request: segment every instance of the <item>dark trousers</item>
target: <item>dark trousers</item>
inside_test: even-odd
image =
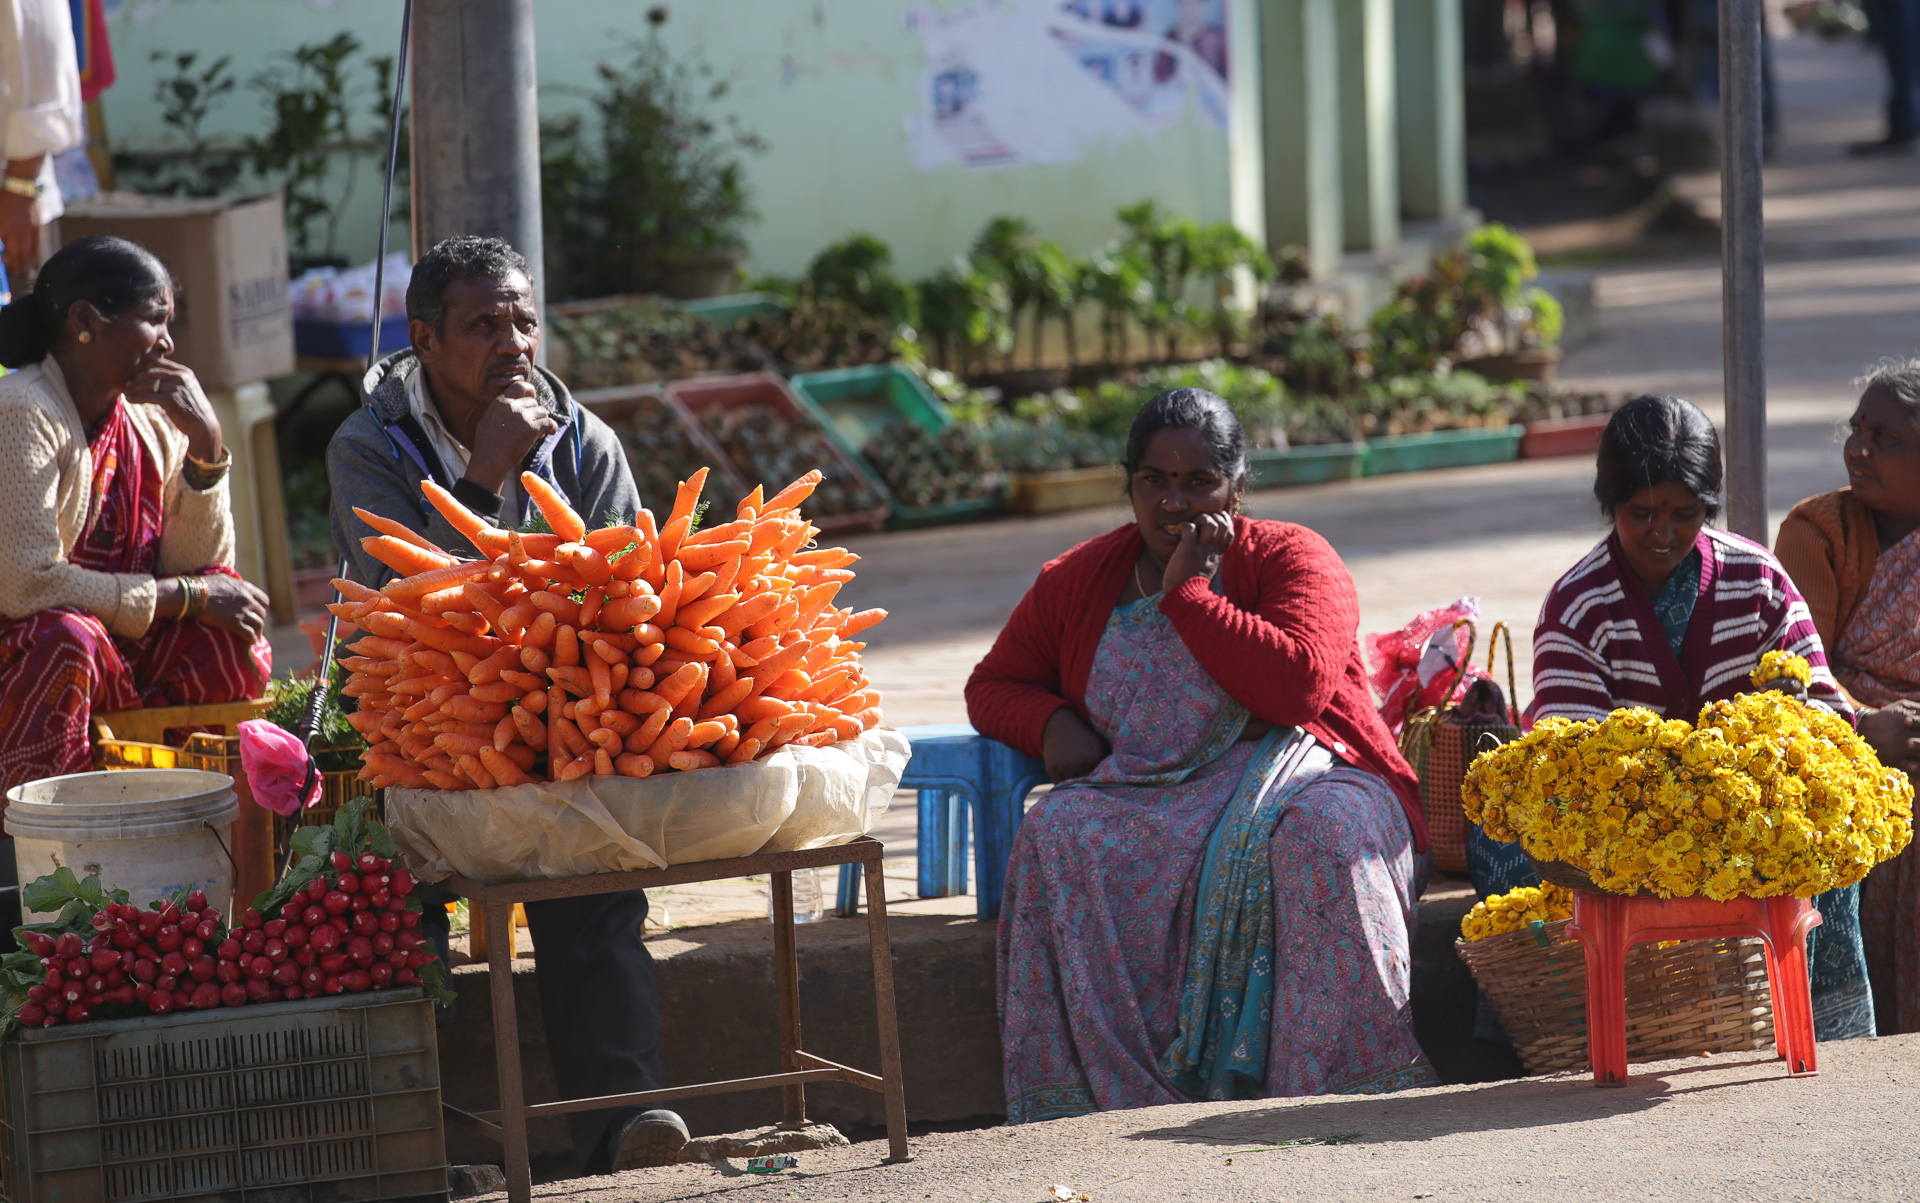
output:
[[[641,937],[648,906],[643,890],[525,904],[536,956],[536,973],[546,1037],[559,1096],[564,1100],[657,1089],[663,1085],[659,1056],[660,1018],[652,961]],[[574,1113],[567,1116],[580,1174],[607,1173],[611,1167],[608,1132],[615,1118],[639,1108]],[[422,887],[430,927],[433,895],[450,900],[444,892]],[[444,921],[434,938],[444,948]]]
[[[1892,140],[1910,140],[1920,135],[1920,0],[1871,0],[1867,6],[1874,38],[1879,44],[1888,66],[1887,137]]]

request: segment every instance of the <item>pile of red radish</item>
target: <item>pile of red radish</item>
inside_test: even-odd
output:
[[[201,891],[189,893],[184,904],[155,902],[147,911],[126,903],[111,903],[94,914],[91,940],[69,930],[56,936],[26,929],[21,937],[46,971],[46,982],[30,986],[18,1016],[24,1026],[45,1027],[88,1021],[101,1006],[144,1007],[155,1014],[368,991],[416,984],[419,969],[437,959],[417,929],[421,914],[407,907],[416,883],[409,872],[372,853],[331,852],[331,869],[299,889],[271,920],[248,907],[237,930],[229,931]]]

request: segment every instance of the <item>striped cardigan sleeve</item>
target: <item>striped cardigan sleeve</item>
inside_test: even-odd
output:
[[[1719,623],[1713,635],[1716,645],[1727,643],[1729,654],[1713,663],[1702,683],[1701,695],[1709,697],[1748,689],[1748,678],[1763,652],[1779,650],[1807,659],[1811,669],[1808,700],[1844,716],[1853,712],[1831,671],[1822,639],[1808,604],[1778,559],[1759,545],[1714,531],[1724,569],[1716,585],[1717,599],[1745,611],[1739,618]]]

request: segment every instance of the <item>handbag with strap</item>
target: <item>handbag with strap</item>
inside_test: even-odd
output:
[[[1467,824],[1461,798],[1461,786],[1467,768],[1478,754],[1520,736],[1511,634],[1504,622],[1496,623],[1490,636],[1487,672],[1490,679],[1500,644],[1504,639],[1507,657],[1508,690],[1504,710],[1495,720],[1462,710],[1453,697],[1469,671],[1478,632],[1471,620],[1461,619],[1453,627],[1466,626],[1470,642],[1441,705],[1409,713],[1401,733],[1400,748],[1418,776],[1436,872],[1463,876],[1468,869],[1466,847]]]

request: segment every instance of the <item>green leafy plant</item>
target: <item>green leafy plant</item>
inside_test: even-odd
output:
[[[227,55],[203,64],[199,51],[166,52],[154,51],[148,56],[151,63],[171,65],[171,71],[157,78],[152,96],[163,125],[170,131],[171,142],[162,146],[113,151],[113,163],[125,185],[143,193],[214,198],[232,190],[249,162],[248,147],[238,139],[210,137],[204,129],[208,120],[238,86]]]
[[[361,117],[389,114],[393,60],[385,56],[358,63],[361,44],[351,33],[342,31],[327,42],[301,45],[252,77],[249,86],[266,100],[273,122],[268,132],[250,143],[253,167],[264,178],[279,180],[284,190],[290,243],[309,255],[335,258],[340,221],[356,187],[361,159],[382,154],[386,145],[386,125],[363,129]],[[316,222],[322,230],[317,242],[313,231]]]
[[[341,690],[346,681],[347,670],[336,662],[327,687],[318,731],[312,745],[317,765],[323,773],[359,769],[361,751],[366,745],[360,734],[348,723]],[[305,720],[314,678],[287,673],[273,677],[268,683],[265,696],[270,705],[263,717],[286,731],[298,735]]]
[[[742,156],[764,150],[764,143],[730,115],[714,117],[708,111],[728,94],[729,85],[704,62],[669,53],[659,39],[663,8],[624,66],[599,65],[600,90],[578,93],[589,99],[595,120],[592,126],[578,113],[542,122],[542,197],[551,292],[567,298],[659,289],[667,263],[672,257],[743,249],[745,229],[755,216]]]
[[[977,238],[971,253],[972,261],[1000,275],[1008,289],[1008,324],[1013,337],[1006,350],[1006,367],[1011,368],[1023,318],[1030,318],[1029,362],[1037,366],[1042,352],[1044,322],[1055,319],[1063,321],[1070,363],[1078,361],[1072,314],[1080,298],[1080,273],[1076,264],[1058,244],[1037,238],[1030,223],[1023,218],[1003,216],[992,219]]]
[[[966,375],[972,372],[976,355],[983,351],[1004,356],[1012,347],[1013,337],[1010,287],[999,273],[963,254],[952,263],[917,285],[918,303],[922,328],[934,347],[940,361]]]
[[[862,312],[897,325],[914,325],[918,319],[915,291],[893,273],[891,250],[882,240],[861,233],[829,246],[815,257],[808,268],[807,279],[815,296],[845,301]],[[791,295],[795,303],[801,299],[798,286]]]
[[[1428,274],[1406,281],[1372,319],[1373,359],[1382,375],[1431,372],[1454,360],[1554,345],[1564,316],[1544,291],[1526,286],[1538,273],[1533,253],[1523,237],[1505,226],[1494,224],[1474,230],[1464,251],[1437,256]]]

